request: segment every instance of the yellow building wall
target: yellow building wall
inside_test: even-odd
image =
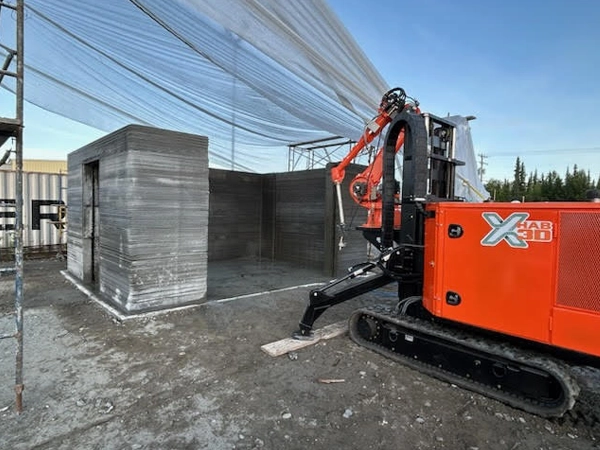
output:
[[[53,160],[31,159],[23,159],[23,171],[26,172],[52,173],[57,174],[67,174],[67,160]],[[11,165],[11,169],[16,171],[16,161],[12,158]]]

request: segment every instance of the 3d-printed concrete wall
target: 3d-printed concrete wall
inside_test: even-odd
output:
[[[331,181],[330,168],[277,174],[275,178],[275,187],[274,254],[275,258],[310,267],[321,267],[322,272],[330,276],[342,275],[350,265],[366,261],[367,245],[360,231],[354,228],[363,224],[366,219],[366,211],[353,202],[348,191],[350,182],[354,176],[364,170],[363,166],[353,165],[347,168],[345,180],[342,185],[342,193],[347,229],[345,236],[346,247],[339,251],[338,246],[340,235],[338,208],[334,186]]]
[[[265,175],[213,169],[209,170],[210,189],[210,198],[208,255],[210,261],[226,260],[249,256],[254,257],[262,257],[261,245],[266,239],[263,235],[263,214],[270,215],[270,205],[263,205],[263,182]]]
[[[320,265],[324,270],[326,209],[325,211],[326,172],[321,169],[276,174],[274,189],[275,196],[274,239],[275,258],[301,265],[318,268]]]
[[[171,307],[202,300],[206,293],[209,194],[208,185],[208,141],[205,137],[139,126],[127,126],[72,153],[68,156],[69,178],[68,198],[69,214],[68,255],[68,271],[84,283],[90,286],[106,300],[126,312],[136,312]]]
[[[338,207],[333,184],[330,177],[329,168],[294,172],[263,175],[210,169],[209,261],[214,261],[244,257],[256,257],[289,262],[304,267],[312,268],[330,276],[342,274],[350,265],[365,261],[367,246],[361,232],[354,230],[366,220],[366,212],[352,201],[348,192],[349,181],[365,167],[359,166],[349,166],[342,190],[345,214],[348,226],[345,237],[346,247],[339,252],[338,245],[340,236]]]

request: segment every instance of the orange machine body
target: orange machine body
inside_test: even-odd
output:
[[[435,316],[482,328],[600,357],[600,205],[595,203],[430,203],[426,208],[430,213],[425,225],[424,279],[423,304]]]

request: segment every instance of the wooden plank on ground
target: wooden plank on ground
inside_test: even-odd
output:
[[[322,328],[314,331],[314,339],[308,340],[298,340],[291,338],[287,338],[260,346],[262,350],[269,355],[275,357],[313,345],[322,340],[330,339],[343,334],[347,332],[347,321],[341,321],[325,326]]]

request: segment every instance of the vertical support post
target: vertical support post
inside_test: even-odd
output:
[[[19,126],[16,132],[16,143],[15,148],[16,158],[16,206],[15,239],[15,311],[17,348],[16,354],[15,384],[17,413],[22,413],[22,393],[24,389],[23,374],[23,318],[23,211],[23,135],[24,61],[24,0],[17,0],[16,8],[17,62],[16,93],[16,118]]]
[[[232,115],[231,119],[232,123],[231,134],[231,170],[234,171],[235,169],[235,162],[236,154],[235,156],[236,146],[236,114],[237,92],[237,75],[238,53],[238,46],[239,38],[234,34],[230,32],[233,42],[233,49],[234,71],[233,75],[232,96]]]

